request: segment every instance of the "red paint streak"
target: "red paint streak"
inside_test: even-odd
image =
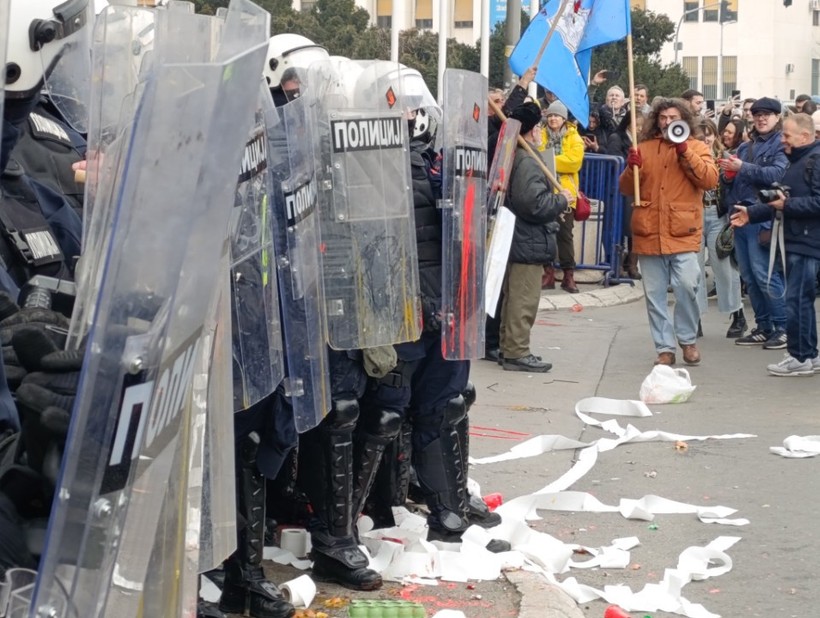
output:
[[[472,428],[485,431],[489,431],[498,433],[502,433],[520,436],[531,436],[532,434],[524,432],[520,432],[511,430],[474,425],[471,425]]]
[[[475,437],[489,438],[503,440],[520,441],[519,438],[504,436],[493,435],[474,432],[470,431],[469,434],[470,436]]]

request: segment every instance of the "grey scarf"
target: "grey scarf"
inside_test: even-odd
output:
[[[554,153],[556,156],[562,154],[562,149],[563,139],[566,134],[566,125],[563,125],[557,132],[547,127],[547,148],[552,148]]]

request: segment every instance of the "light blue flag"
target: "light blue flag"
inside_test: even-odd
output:
[[[559,19],[554,32],[538,64],[535,82],[551,91],[562,101],[582,125],[586,126],[589,115],[589,102],[587,82],[591,64],[591,51],[593,47],[624,38],[631,30],[628,0],[563,0],[568,3]],[[550,0],[531,21],[515,48],[509,60],[512,71],[520,76],[533,65],[548,34],[553,20],[562,5],[561,0]]]

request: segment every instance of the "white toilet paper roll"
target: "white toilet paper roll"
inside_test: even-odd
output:
[[[308,575],[304,574],[279,586],[283,594],[284,598],[297,607],[301,607],[308,608],[312,602],[316,594],[316,586],[312,579]]]
[[[308,552],[308,536],[306,530],[301,528],[286,528],[281,530],[280,547],[284,550],[291,552],[297,558],[304,558]]]

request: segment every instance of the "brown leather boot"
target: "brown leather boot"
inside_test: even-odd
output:
[[[574,270],[570,268],[569,269],[565,268],[563,271],[563,280],[561,284],[561,288],[567,292],[572,294],[579,293],[579,290],[574,280]]]
[[[555,271],[553,265],[543,266],[543,271],[541,287],[542,290],[547,289],[555,289]]]
[[[623,264],[623,270],[630,279],[636,280],[640,280],[642,277],[638,269],[638,259],[636,254],[629,252],[626,257]]]

